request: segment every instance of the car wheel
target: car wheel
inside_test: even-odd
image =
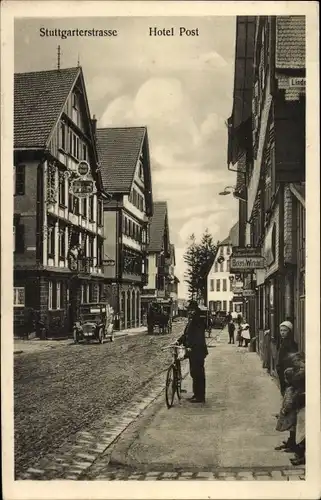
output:
[[[99,343],[102,344],[104,343],[104,333],[102,328],[100,328],[98,334]]]

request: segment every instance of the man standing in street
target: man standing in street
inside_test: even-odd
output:
[[[186,347],[189,359],[190,367],[190,372],[193,382],[193,395],[190,399],[190,402],[195,403],[205,403],[205,367],[204,369],[205,358],[208,353],[205,337],[206,325],[206,319],[201,317],[200,310],[196,301],[191,301],[189,305],[189,320],[182,336],[178,339],[178,343],[182,344]]]

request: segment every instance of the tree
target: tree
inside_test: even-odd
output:
[[[209,232],[207,228],[202,236],[200,243],[197,243],[194,233],[189,237],[187,250],[184,255],[184,260],[187,265],[187,270],[185,274],[185,281],[188,286],[188,291],[191,299],[198,300],[203,299],[205,304],[207,301],[207,275],[214,261],[217,246],[214,244],[212,235]]]

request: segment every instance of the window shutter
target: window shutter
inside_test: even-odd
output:
[[[16,181],[15,190],[15,194],[18,195],[24,195],[25,193],[25,165],[18,165],[16,168],[16,172],[15,183]]]
[[[15,244],[16,252],[19,253],[23,253],[25,249],[25,228],[23,224],[18,224],[16,227],[16,237]]]

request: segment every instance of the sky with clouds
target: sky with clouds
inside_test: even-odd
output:
[[[171,241],[175,244],[177,265],[176,273],[181,282],[179,294],[183,298],[187,290],[183,282],[185,268],[183,257],[189,235],[194,232],[199,238],[207,227],[216,241],[225,238],[233,224],[237,221],[237,201],[231,196],[222,197],[217,194],[226,186],[235,184],[235,175],[227,170],[227,129],[224,121],[231,115],[234,69],[235,17],[130,17],[62,19],[22,19],[15,22],[15,72],[54,69],[57,64],[57,45],[61,45],[61,68],[77,66],[78,57],[83,69],[91,113],[96,115],[99,126],[147,126],[149,137],[154,201],[165,199],[168,203]],[[112,38],[70,38],[63,40],[56,37],[40,37],[39,32],[40,27],[51,29],[117,29],[119,36]],[[198,28],[199,36],[187,36],[157,37],[149,36],[149,28],[167,29],[173,27],[177,32],[181,26],[190,29]]]

